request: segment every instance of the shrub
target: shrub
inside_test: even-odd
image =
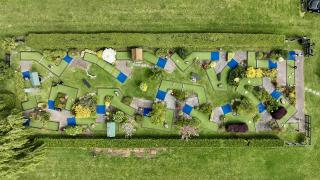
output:
[[[225,126],[226,131],[229,132],[233,132],[237,133],[239,132],[243,133],[248,131],[248,127],[246,123],[240,122],[229,122],[231,123],[227,123]]]
[[[148,86],[146,82],[141,82],[139,86],[139,87],[142,92],[146,92],[148,88]]]
[[[187,91],[185,91],[178,89],[173,89],[172,92],[172,94],[176,99],[181,100],[185,100],[188,96],[188,95]]]
[[[175,122],[175,126],[176,125],[179,127],[189,126],[198,127],[200,123],[200,120],[199,119],[195,117],[189,118],[187,118],[182,115],[180,117],[179,115]]]
[[[228,79],[227,81],[229,85],[236,86],[238,85],[238,82],[234,80],[237,79],[235,78],[241,79],[245,77],[246,73],[246,71],[244,67],[242,66],[238,66],[234,69],[230,70],[229,74],[228,75]]]
[[[128,138],[132,136],[136,130],[134,127],[135,126],[131,123],[123,123],[125,124],[121,124],[123,125],[121,126],[123,130],[125,133],[125,137]]]
[[[139,123],[143,121],[143,116],[139,114],[136,114],[135,117],[135,121]]]
[[[123,112],[122,111],[118,111],[112,115],[112,120],[118,123],[126,122],[128,120],[128,116]]]
[[[264,59],[265,55],[265,53],[260,51],[256,53],[256,58],[259,60]]]
[[[275,99],[273,98],[269,95],[266,100],[264,104],[265,104],[266,108],[269,113],[273,113],[275,111],[279,109],[279,102]]]
[[[176,48],[175,52],[183,59],[186,59],[188,54],[191,52],[191,51],[185,48]]]
[[[77,118],[87,118],[91,116],[91,112],[90,109],[81,105],[78,105],[74,107],[74,112]]]
[[[282,118],[283,117],[287,114],[287,111],[284,107],[280,106],[279,108],[271,113],[271,115],[274,119],[278,119],[277,120]]]
[[[199,110],[204,113],[211,113],[213,108],[213,107],[211,103],[204,103],[199,106]]]
[[[300,132],[296,135],[295,140],[296,142],[301,144],[305,142],[306,141],[306,137],[304,133]]]
[[[60,93],[57,94],[57,98],[56,96],[54,103],[55,101],[54,105],[55,103],[55,108],[64,109],[66,105],[67,101],[66,96],[66,94],[58,92]]]
[[[84,127],[82,126],[69,126],[65,128],[64,132],[68,135],[75,136],[83,133],[84,129]]]
[[[149,75],[150,79],[157,80],[159,80],[163,78],[164,76],[164,71],[162,69],[158,68],[154,68],[150,70]]]
[[[133,99],[133,97],[129,96],[124,96],[122,99],[122,103],[127,104],[125,105],[130,105]]]
[[[159,103],[154,103],[152,107],[152,111],[150,113],[150,117],[151,115],[150,119],[153,124],[159,124],[164,122],[165,121],[165,117],[166,109],[165,104],[161,102],[157,102]]]
[[[249,67],[246,72],[246,76],[249,78],[262,78],[264,75],[264,71],[262,69],[258,68]]]
[[[289,58],[288,57],[288,51],[286,50],[279,49],[275,49],[271,51],[270,54],[270,58],[273,59],[277,60],[281,57],[285,59]]]
[[[73,111],[75,111],[75,108],[78,107],[78,110],[82,110],[86,111],[89,110],[91,112],[89,113],[94,113],[96,110],[97,97],[95,95],[88,93],[83,96],[78,98],[77,98],[73,106]],[[87,110],[85,110],[86,108]]]
[[[190,126],[185,126],[181,128],[180,131],[181,139],[185,140],[189,140],[190,138],[195,136],[199,136],[198,129],[194,127]]]
[[[16,43],[14,38],[4,38],[6,39],[2,40],[1,49],[5,50],[4,51],[9,53],[10,52],[15,49],[16,49],[16,48],[18,44]]]

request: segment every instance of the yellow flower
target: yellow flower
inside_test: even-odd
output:
[[[87,118],[91,116],[91,112],[89,108],[84,107],[80,105],[77,105],[74,110],[75,110],[76,118]]]

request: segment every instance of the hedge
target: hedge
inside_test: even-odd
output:
[[[75,147],[88,148],[92,147],[109,148],[122,148],[139,147],[143,148],[158,147],[243,147],[247,146],[260,147],[268,147],[283,146],[284,144],[283,140],[279,139],[256,139],[252,140],[238,139],[192,139],[188,141],[177,139],[84,139],[70,138],[66,139],[60,138],[56,139],[48,138],[38,138],[37,140],[45,143],[47,147]]]
[[[46,49],[64,49],[73,48],[84,49],[86,48],[94,50],[104,47],[111,47],[117,49],[121,49],[136,46],[141,46],[151,48],[175,48],[179,47],[202,50],[212,50],[219,47],[240,49],[239,48],[251,49],[262,48],[279,48],[284,47],[285,41],[285,35],[265,34],[243,34],[221,33],[107,33],[85,34],[64,34],[54,33],[52,34],[29,34],[26,38],[26,44],[31,47],[39,50]]]

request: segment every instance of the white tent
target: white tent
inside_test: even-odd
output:
[[[106,61],[111,64],[113,64],[115,62],[116,58],[116,51],[110,48],[106,48],[102,53],[102,59]]]

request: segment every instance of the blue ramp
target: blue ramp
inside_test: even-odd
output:
[[[48,109],[55,110],[54,104],[55,104],[54,100],[48,100]]]
[[[102,114],[103,116],[106,112],[106,106],[104,105],[97,105],[96,108],[96,113],[98,114]]]
[[[117,80],[121,83],[124,83],[126,81],[127,77],[124,73],[120,72],[121,73],[117,76]]]
[[[221,107],[224,114],[228,114],[228,113],[232,112],[232,106],[229,104],[228,104],[221,106]]]
[[[163,101],[164,100],[166,96],[166,92],[161,90],[158,90],[156,97],[158,99]]]
[[[277,68],[277,63],[272,61],[273,60],[269,60],[268,62],[269,66],[268,64],[269,68],[269,69],[273,69]]]
[[[264,104],[262,103],[260,103],[256,106],[258,106],[258,110],[260,114],[261,113],[265,111],[266,110]]]
[[[163,58],[160,57],[158,60],[156,65],[161,68],[163,69],[165,66],[167,62],[167,60]]]
[[[72,118],[67,118],[67,125],[70,126],[76,126],[76,118],[74,117],[70,117]]]
[[[187,104],[184,105],[186,106],[184,106],[182,111],[186,114],[190,115],[191,112],[193,108],[191,108],[193,107]]]
[[[238,62],[235,60],[233,59],[229,62],[228,62],[227,66],[228,65],[230,69],[234,69],[238,66]]]
[[[220,52],[211,52],[211,61],[218,61],[220,58]]]
[[[296,55],[295,51],[289,51],[288,54],[288,60],[292,60],[295,61],[295,55]]]
[[[24,78],[29,78],[30,80],[30,72],[29,71],[26,71],[22,72],[23,79]]]
[[[143,111],[143,115],[146,116],[150,116],[149,113],[153,110],[150,108],[144,108]]]
[[[280,92],[276,90],[274,90],[270,95],[275,99],[277,100],[278,99],[282,96],[281,92]]]
[[[69,64],[70,64],[73,58],[71,57],[67,54],[63,59],[63,60]]]

